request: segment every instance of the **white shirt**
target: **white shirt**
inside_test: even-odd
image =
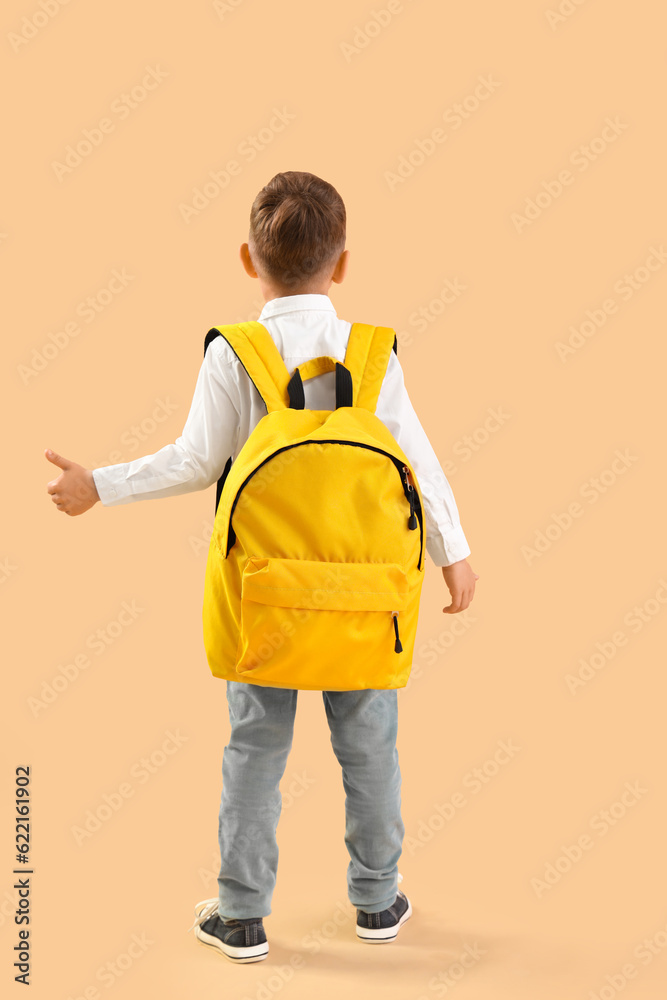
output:
[[[230,455],[234,461],[253,428],[267,411],[259,392],[225,339],[219,335],[209,344],[199,372],[188,417],[180,437],[153,454],[91,470],[103,506],[114,506],[144,500],[170,497],[211,487],[219,478]],[[414,469],[422,493],[426,531],[426,548],[435,565],[444,566],[465,558],[471,553],[462,529],[452,490],[409,398],[397,354],[392,350],[377,402],[376,415],[388,427]],[[265,303],[258,319],[271,335],[290,373],[300,364],[318,355],[330,355],[343,362],[352,323],[338,318],[332,302],[327,294],[308,293],[277,297]],[[335,372],[327,372],[303,381],[306,409],[335,409]]]

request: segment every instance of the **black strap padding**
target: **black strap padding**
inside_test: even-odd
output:
[[[343,406],[353,406],[353,386],[352,375],[349,369],[343,364],[337,361],[335,371],[336,378],[335,382],[336,388],[336,408]]]
[[[227,461],[220,477],[218,478],[216,486],[215,513],[217,514],[219,504],[225,480],[230,470],[232,463],[232,457],[230,456]],[[221,332],[217,328],[213,328],[206,333],[204,349],[204,357],[209,345],[216,336],[222,336]]]
[[[217,482],[216,491],[215,512],[217,512],[225,480],[228,474],[232,464],[232,457],[230,456],[227,461],[223,471]]]
[[[299,409],[304,409],[305,405],[305,397],[303,383],[301,375],[297,367],[290,379],[288,385],[288,391],[290,403],[290,408]]]
[[[394,351],[397,355],[397,337],[396,333],[394,338],[393,349]]]
[[[204,351],[204,355],[205,355],[209,345],[216,336],[222,336],[221,332],[217,328],[213,328],[208,331],[205,338]]]

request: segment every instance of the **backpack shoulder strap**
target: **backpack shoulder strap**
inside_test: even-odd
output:
[[[392,349],[397,353],[397,335],[392,328],[359,323],[353,323],[351,328],[345,356],[345,366],[352,372],[353,390],[353,405],[363,407],[375,413],[378,398]]]
[[[263,400],[267,408],[267,412],[278,409],[282,409],[289,405],[287,386],[290,374],[274,341],[266,328],[259,321],[248,321],[235,324],[230,324],[214,327],[208,332],[205,339],[204,355],[211,341],[218,335],[224,337],[238,358]]]
[[[204,355],[212,339],[219,335],[225,338],[253,382],[269,411],[290,406],[288,387],[291,375],[273,339],[266,328],[258,320],[212,327],[205,337]],[[375,412],[377,401],[386,370],[391,350],[397,353],[397,336],[392,328],[352,323],[344,363],[352,374],[353,390],[353,405],[361,406]]]

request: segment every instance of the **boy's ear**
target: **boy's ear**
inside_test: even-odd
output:
[[[248,243],[243,243],[240,248],[240,256],[245,272],[251,277],[257,278],[258,276],[251,259]]]
[[[342,282],[346,274],[349,262],[349,256],[350,252],[346,249],[341,254],[337,262],[332,275],[332,281],[336,283]]]

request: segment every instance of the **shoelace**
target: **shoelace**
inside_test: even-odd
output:
[[[196,904],[195,911],[199,906],[203,907],[201,911],[197,914],[193,923],[188,930],[189,931],[193,930],[196,926],[200,925],[212,916],[218,912],[219,898],[214,898],[202,901]]]

